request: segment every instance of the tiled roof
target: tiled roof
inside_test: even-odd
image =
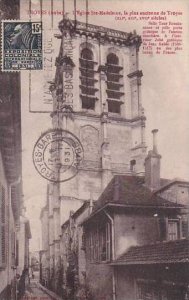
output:
[[[80,215],[89,207],[90,203],[90,202],[86,200],[81,206],[81,207],[74,212],[72,216],[72,219],[75,219]],[[68,225],[69,223],[69,219],[65,221],[61,226],[62,229],[63,227]]]
[[[164,199],[159,196],[154,194],[151,190],[144,185],[144,177],[134,176],[120,175],[116,175],[110,182],[98,200],[94,205],[94,211],[102,207],[107,203],[111,204],[122,204],[136,206],[167,207],[182,207],[182,205],[177,204]]]
[[[165,242],[161,242],[154,244],[139,246],[132,246],[122,255],[115,261],[111,265],[133,265],[158,264],[181,263],[189,263],[189,239],[181,239],[183,240],[178,240]]]

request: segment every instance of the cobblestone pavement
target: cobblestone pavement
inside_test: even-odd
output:
[[[53,300],[55,299],[53,296],[53,298],[46,293],[40,288],[40,284],[39,284],[37,279],[32,279],[31,278],[30,283],[26,290],[25,294],[22,298],[22,300]]]

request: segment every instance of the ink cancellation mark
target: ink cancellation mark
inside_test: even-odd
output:
[[[71,179],[76,175],[78,171],[78,167],[83,159],[83,148],[78,138],[68,131],[60,129],[50,129],[42,134],[35,144],[33,151],[33,162],[36,169],[39,174],[46,179],[52,182],[62,182],[67,181]]]
[[[10,20],[2,21],[2,70],[5,71],[33,70],[38,70],[42,69],[42,22],[29,22]]]

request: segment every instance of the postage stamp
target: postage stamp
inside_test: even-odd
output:
[[[66,181],[72,178],[77,174],[79,165],[83,159],[83,148],[81,143],[77,137],[70,132],[62,129],[50,129],[42,134],[39,138],[35,144],[33,151],[33,162],[36,169],[40,175],[50,181],[55,182],[61,182]]]
[[[38,70],[42,69],[43,65],[42,60],[42,22],[29,22],[10,20],[3,20],[2,23],[2,70],[5,71],[33,70]]]

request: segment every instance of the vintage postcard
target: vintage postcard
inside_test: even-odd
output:
[[[189,120],[189,0],[5,0],[0,0],[1,41],[0,102],[0,300],[47,300],[52,299],[75,300],[189,300]]]

